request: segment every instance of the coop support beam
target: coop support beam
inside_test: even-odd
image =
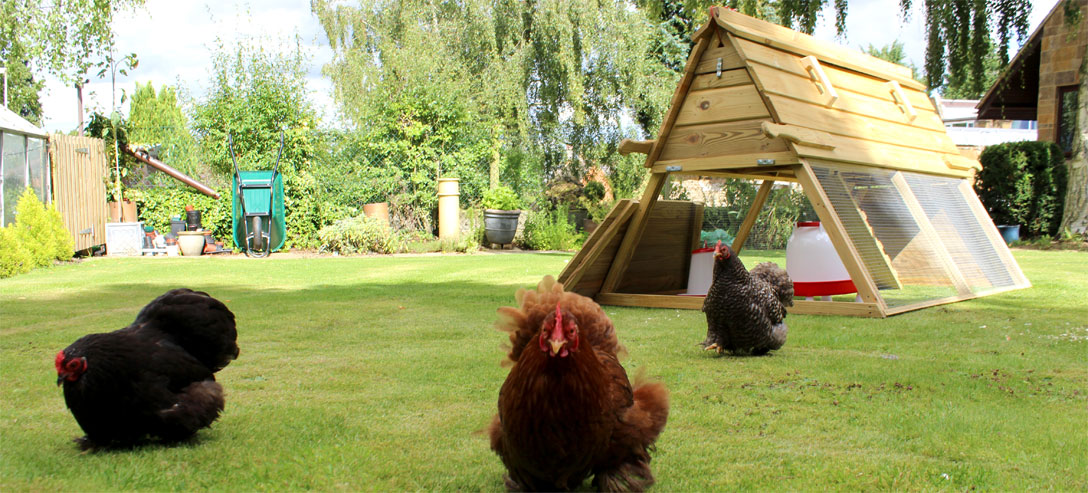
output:
[[[969,285],[962,275],[956,263],[945,247],[939,234],[929,220],[924,209],[911,189],[904,176],[901,172],[895,172],[891,178],[891,182],[900,194],[903,201],[927,243],[931,246],[935,259],[945,272],[951,282],[961,296],[974,296]]]
[[[962,179],[958,185],[959,190],[971,212],[978,221],[1002,263],[1006,268],[1018,287],[1030,287],[1030,282],[1023,273],[994,225],[988,213],[969,183]]]
[[[882,316],[886,315],[887,305],[879,294],[876,285],[863,263],[860,256],[850,240],[840,219],[832,207],[829,199],[816,179],[811,167],[808,163],[802,160],[802,164],[795,169],[795,175],[824,226],[826,232],[849,275],[864,303],[878,303]]]
[[[559,277],[559,282],[565,285],[568,291],[574,291],[588,268],[595,263],[617,233],[627,222],[637,208],[637,204],[628,198],[619,201],[609,214],[587,240],[580,251],[570,261]]]
[[[732,245],[732,251],[738,256],[746,240],[768,197],[775,180],[764,180],[761,185],[752,203],[746,216],[738,230],[737,234]]]
[[[636,211],[612,262],[601,288],[601,292],[615,292],[625,273],[636,248],[640,241],[651,210],[658,197],[664,184],[668,178],[668,173],[653,173],[647,184]]]
[[[622,139],[618,147],[618,153],[624,156],[633,153],[649,154],[652,150],[655,142],[655,140],[634,140],[624,138],[626,139]]]

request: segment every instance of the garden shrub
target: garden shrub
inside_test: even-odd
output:
[[[1067,182],[1067,169],[1064,163],[1064,156],[1059,146],[1050,142],[1026,141],[995,145],[986,148],[980,156],[982,168],[977,176],[974,189],[995,223],[1001,225],[1021,225],[1021,236],[1034,237],[1045,235],[1055,236],[1058,232],[1062,216]]]
[[[501,186],[487,190],[483,193],[481,201],[481,206],[486,209],[503,210],[517,210],[521,208],[521,202],[519,198],[513,190],[506,186]]]
[[[19,235],[14,226],[0,227],[0,278],[5,278],[31,271],[34,267],[34,261],[29,251],[23,247]]]
[[[62,219],[58,211],[52,206],[47,208],[38,198],[33,189],[27,188],[21,196],[16,208],[16,221],[14,225],[19,236],[23,248],[29,252],[35,267],[41,267],[51,265],[54,260],[69,260],[73,255],[73,241],[70,235],[64,227]]]
[[[0,228],[0,278],[7,277],[26,272],[38,267],[51,265],[55,260],[69,260],[73,255],[73,241],[64,226],[60,214],[53,206],[47,207],[41,203],[33,189],[27,188],[21,196],[16,207],[16,221],[8,227]]]
[[[535,211],[529,210],[526,218],[522,234],[523,238],[522,242],[525,247],[535,250],[572,250],[578,242],[579,238],[574,226],[567,221],[567,211],[565,207],[560,207],[554,210]]]
[[[341,219],[319,230],[318,235],[323,250],[348,254],[373,252],[378,253],[395,253],[405,249],[405,238],[390,228],[381,220],[360,215],[352,217]]]

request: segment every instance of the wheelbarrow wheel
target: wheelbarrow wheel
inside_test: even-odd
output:
[[[260,216],[253,216],[251,219],[251,228],[252,238],[249,251],[252,255],[258,257],[262,257],[266,255],[264,237],[262,231],[262,222]]]

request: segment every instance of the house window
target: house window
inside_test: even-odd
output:
[[[1058,88],[1058,105],[1057,132],[1057,142],[1061,148],[1067,155],[1071,153],[1076,129],[1076,122],[1078,91],[1077,85]]]

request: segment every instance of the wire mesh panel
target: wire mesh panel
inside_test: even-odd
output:
[[[813,162],[812,169],[832,208],[839,217],[864,266],[871,274],[886,304],[890,308],[955,297],[967,298],[994,290],[1018,286],[1018,270],[1009,258],[1002,257],[1003,244],[996,244],[988,229],[995,229],[987,217],[980,218],[971,205],[970,189],[962,179],[875,168],[865,168]]]

